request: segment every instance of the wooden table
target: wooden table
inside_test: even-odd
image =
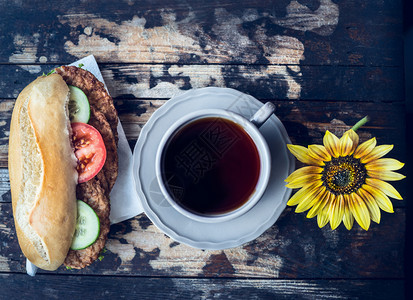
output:
[[[42,73],[91,54],[95,55],[112,96],[131,147],[136,143],[141,129],[153,112],[172,97],[192,88],[211,86],[234,88],[251,95],[264,102],[271,101],[277,106],[277,115],[284,124],[293,143],[303,145],[321,143],[324,132],[328,129],[339,136],[365,115],[370,115],[371,121],[357,132],[363,140],[376,136],[379,144],[394,144],[395,148],[389,156],[406,162],[402,34],[402,4],[400,0],[294,1],[169,1],[86,1],[73,5],[71,1],[29,2],[0,0],[0,183],[0,282],[2,299],[25,298],[29,296],[59,298],[71,295],[76,298],[120,297],[176,299],[223,298],[243,299],[266,298],[360,298],[399,299],[404,297],[405,270],[404,261],[407,180],[394,183],[406,201],[393,201],[395,214],[382,213],[381,225],[373,224],[368,232],[356,225],[349,233],[342,224],[335,232],[327,226],[319,230],[315,219],[309,219],[288,207],[275,224],[257,239],[237,248],[220,251],[203,251],[175,242],[156,228],[144,214],[112,226],[104,259],[81,271],[70,271],[62,267],[55,272],[40,272],[33,279],[25,274],[25,260],[18,245],[13,222],[7,164],[9,125],[15,99],[24,86]]]

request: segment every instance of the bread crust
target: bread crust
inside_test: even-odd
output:
[[[69,89],[63,79],[57,73],[52,75],[40,77],[26,87],[17,98],[13,112],[10,130],[9,149],[9,171],[12,199],[13,212],[17,234],[20,246],[25,256],[38,267],[47,270],[55,270],[63,263],[69,250],[75,229],[77,212],[76,199],[76,186],[77,182],[76,161],[70,140],[70,125],[67,113],[67,105]],[[22,120],[28,120],[29,128],[25,130],[31,130],[35,138],[31,146],[37,148],[40,154],[41,171],[37,180],[36,194],[29,209],[28,213],[22,216],[20,211],[27,201],[24,197],[25,189],[31,188],[24,183],[27,169],[24,169],[23,151],[27,151],[25,144],[26,133],[22,128]],[[32,233],[40,238],[44,250],[43,257],[36,246],[31,235]],[[26,104],[27,108],[23,109]]]

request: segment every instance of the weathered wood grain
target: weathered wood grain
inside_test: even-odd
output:
[[[149,276],[208,277],[268,278],[310,279],[315,278],[334,279],[355,278],[396,278],[400,279],[404,277],[404,264],[405,209],[396,209],[394,214],[383,213],[380,225],[373,223],[367,233],[356,224],[351,232],[342,225],[334,232],[327,226],[319,230],[315,219],[307,219],[304,214],[295,214],[292,208],[287,208],[275,224],[257,239],[239,247],[220,251],[200,250],[173,241],[155,227],[144,214],[132,219],[112,226],[106,246],[107,251],[103,260],[96,262],[86,269],[69,271],[62,267],[53,273],[69,275],[84,274]],[[10,203],[0,203],[0,217],[2,221],[0,228],[0,272],[24,272],[25,259],[20,251],[15,234]],[[51,273],[45,271],[39,273]]]
[[[0,202],[10,202],[11,200],[10,185],[9,180],[9,176],[8,169],[4,168],[0,168],[0,192],[1,198]]]
[[[282,64],[329,65],[376,65],[402,66],[402,1],[335,1],[331,0],[309,1],[239,1],[233,0],[217,1],[103,1],[81,2],[74,6],[69,2],[62,2],[51,9],[46,2],[37,4],[3,1],[0,5],[0,55],[0,63],[51,63],[72,61],[92,53],[102,62],[145,63],[201,63]]]
[[[129,277],[119,278],[111,276],[90,276],[86,277],[74,276],[54,276],[38,275],[34,278],[29,278],[25,275],[19,274],[0,274],[0,284],[5,288],[1,295],[6,299],[13,299],[17,293],[23,298],[35,299],[64,298],[68,296],[75,299],[115,298],[138,299],[396,299],[404,299],[403,280],[279,280],[257,279],[196,279],[174,278],[139,278]]]
[[[100,67],[105,81],[113,97],[166,99],[190,89],[210,86],[235,88],[243,92],[251,94],[260,99],[284,99],[352,101],[371,101],[377,102],[392,101],[404,101],[403,86],[403,69],[399,67],[309,66],[285,65],[188,65],[120,64],[101,64]],[[58,65],[0,65],[0,98],[15,98],[25,86],[43,73],[47,73]]]

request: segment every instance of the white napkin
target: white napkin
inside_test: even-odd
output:
[[[111,224],[117,223],[133,217],[143,212],[143,208],[141,203],[137,196],[132,171],[133,164],[132,157],[132,152],[126,138],[122,125],[119,120],[117,129],[119,138],[118,145],[119,170],[116,182],[110,194],[110,199],[111,207],[110,218]],[[107,88],[94,56],[90,55],[71,64],[71,65],[76,66],[83,64],[82,68],[87,70],[93,74],[96,78],[104,84],[106,89]],[[26,268],[27,274],[34,276],[38,268],[27,259],[26,260]]]

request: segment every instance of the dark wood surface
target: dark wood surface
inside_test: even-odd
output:
[[[406,250],[407,182],[403,181],[394,184],[404,197],[404,201],[393,201],[395,214],[383,213],[380,225],[373,223],[367,233],[356,224],[351,232],[342,225],[334,232],[327,226],[319,230],[315,219],[307,219],[304,214],[295,214],[293,208],[287,208],[273,226],[257,239],[239,247],[220,251],[203,251],[175,242],[156,228],[144,214],[112,226],[104,259],[81,271],[67,270],[62,267],[55,272],[40,271],[33,279],[25,274],[25,260],[18,245],[13,222],[7,164],[9,125],[15,99],[22,88],[36,77],[56,66],[67,64],[90,54],[95,55],[117,109],[131,147],[136,143],[141,129],[153,113],[170,98],[192,88],[209,86],[232,87],[249,94],[264,102],[271,101],[277,106],[277,115],[284,124],[293,143],[303,145],[321,143],[325,129],[340,135],[365,115],[370,115],[371,121],[358,132],[362,141],[375,136],[380,144],[395,144],[389,156],[403,161],[407,159],[401,0],[365,1],[300,0],[262,1],[83,1],[74,5],[72,1],[55,1],[53,5],[42,1],[0,1],[0,284],[3,288],[0,298],[60,298],[71,294],[75,298],[131,297],[145,299],[201,299],[222,298],[245,299],[288,298],[323,299],[404,299],[406,277]]]

